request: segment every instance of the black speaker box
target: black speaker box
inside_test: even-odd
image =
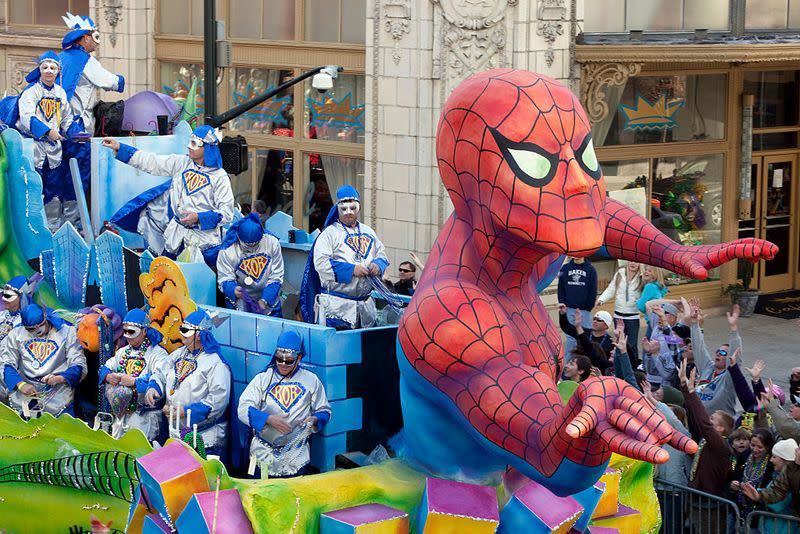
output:
[[[237,175],[248,170],[248,147],[246,139],[242,136],[225,136],[220,143],[220,149],[224,170],[230,175]]]

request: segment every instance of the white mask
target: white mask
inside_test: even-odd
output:
[[[15,300],[19,298],[19,296],[16,292],[10,291],[3,291],[2,296],[2,300],[7,303],[11,303],[15,301]]]
[[[261,242],[249,243],[245,243],[240,241],[240,244],[244,253],[251,253],[257,250],[260,243]]]
[[[135,339],[141,334],[142,330],[140,326],[129,324],[125,325],[124,324],[124,328],[136,333],[123,332],[123,336],[127,339]]]
[[[40,64],[39,69],[41,74],[51,73],[57,76],[59,71],[59,67],[57,63],[53,61],[49,60],[45,60]]]
[[[94,31],[91,35],[93,40],[96,44],[100,44],[100,34],[98,31]]]
[[[346,215],[353,214],[357,215],[360,210],[360,206],[359,202],[355,201],[348,201],[337,204],[337,208],[339,216],[342,217]]]
[[[47,334],[48,328],[47,322],[46,321],[40,325],[34,330],[30,332],[31,337],[35,338],[39,338],[43,337]]]

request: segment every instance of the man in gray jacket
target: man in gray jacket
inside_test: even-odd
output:
[[[728,370],[730,358],[742,345],[742,341],[738,331],[739,306],[735,304],[732,311],[727,313],[727,318],[730,330],[729,335],[729,342],[717,348],[713,360],[710,355],[704,340],[704,335],[699,324],[699,318],[702,312],[699,306],[693,306],[690,316],[691,328],[691,338],[695,364],[697,369],[697,384],[696,391],[707,411],[711,413],[721,410],[732,415],[736,414],[737,399],[732,379]],[[738,362],[743,363],[740,355]]]

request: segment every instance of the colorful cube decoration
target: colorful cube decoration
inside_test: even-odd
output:
[[[529,534],[567,534],[583,513],[583,507],[572,497],[558,497],[542,485],[534,481],[530,481],[524,486],[515,492],[510,500],[500,513],[500,527],[498,532],[504,534],[524,533]]]
[[[639,534],[641,531],[641,516],[640,512],[636,510],[623,505],[619,505],[618,512],[612,516],[600,518],[593,518],[590,532],[594,533],[597,527],[611,527],[617,529],[620,534]]]
[[[139,458],[137,462],[139,469],[141,484],[145,490],[152,508],[163,517],[168,518],[173,522],[180,514],[193,494],[207,492],[209,488],[205,474],[199,462],[189,451],[188,446],[178,441],[174,441],[165,446]]]
[[[409,534],[409,518],[407,512],[380,504],[366,504],[345,509],[328,512],[321,514],[320,529],[320,534]]]
[[[169,525],[165,522],[163,518],[157,514],[147,514],[143,520],[142,534],[171,534],[174,532]]]
[[[131,534],[141,534],[146,515],[156,513],[148,505],[148,500],[140,483],[135,489],[132,502],[129,511],[125,532]]]
[[[179,533],[205,534],[253,534],[252,526],[244,511],[238,489],[211,491],[194,494],[189,501],[175,523]]]
[[[605,489],[592,515],[592,519],[602,517],[614,516],[618,512],[619,500],[619,491],[621,479],[621,471],[614,469],[606,469],[605,473],[601,476],[600,481],[605,485]]]
[[[605,483],[599,481],[592,486],[572,496],[582,507],[584,511],[573,527],[576,532],[584,532],[587,528],[592,517],[605,491]]]
[[[499,525],[498,501],[495,488],[458,482],[435,478],[427,478],[419,514],[418,527],[421,534],[459,534],[468,533],[473,534],[494,533]]]

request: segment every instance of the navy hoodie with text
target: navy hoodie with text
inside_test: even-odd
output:
[[[558,289],[558,302],[566,305],[567,307],[590,311],[594,308],[597,296],[597,272],[588,259],[580,264],[571,259],[562,266],[559,272]]]

